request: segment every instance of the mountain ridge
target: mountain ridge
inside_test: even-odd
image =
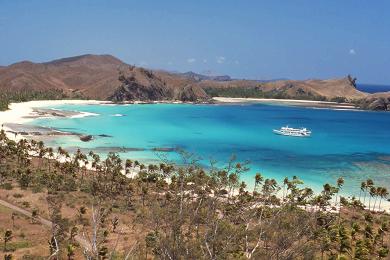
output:
[[[352,102],[358,100],[363,100],[367,102],[373,98],[377,99],[380,97],[356,90],[355,79],[349,76],[337,79],[282,80],[268,81],[233,79],[228,75],[216,76],[203,75],[191,71],[183,73],[170,72],[159,70],[152,70],[130,65],[109,54],[95,55],[90,54],[57,59],[51,61],[39,63],[28,61],[22,61],[6,66],[0,67],[0,91],[43,91],[56,89],[63,91],[66,96],[78,96],[91,99],[112,100],[117,102],[141,100],[147,101],[162,100],[176,100],[196,102],[202,102],[209,101],[212,96],[230,95],[232,97],[252,97],[302,99]],[[385,92],[380,98],[389,94]]]

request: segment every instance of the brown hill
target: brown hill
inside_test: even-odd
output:
[[[40,63],[35,63],[28,61],[21,62],[4,67],[0,67],[0,91],[36,90],[40,91],[53,90],[60,90],[69,96],[81,96],[95,99],[119,101],[144,100],[167,100],[204,101],[213,96],[283,98],[348,101],[368,98],[369,94],[361,92],[356,89],[354,80],[350,76],[341,79],[319,80],[281,80],[269,82],[262,82],[251,80],[232,80],[228,77],[210,77],[190,72],[186,73],[172,73],[164,71],[155,71],[129,65],[110,55],[84,55]]]
[[[299,99],[330,100],[342,97],[347,101],[363,98],[367,96],[367,94],[356,89],[349,77],[339,79],[319,80],[306,80],[302,81],[294,80],[282,80],[267,82],[250,81],[246,80],[222,81],[217,82],[215,81],[203,81],[198,84],[207,90],[211,88],[214,92],[230,93],[226,90],[229,89],[231,93],[236,89],[243,89],[252,90],[248,93],[255,96],[258,92],[259,97],[293,98]]]
[[[203,90],[195,86],[190,85],[196,81],[160,71],[153,72],[153,71],[128,65],[116,58],[110,55],[83,55],[74,57],[66,58],[43,63],[35,63],[27,61],[16,63],[0,69],[0,90],[14,91],[27,90],[34,90],[41,91],[57,89],[63,90],[65,94],[72,95],[78,94],[87,98],[100,99],[104,100],[111,99],[118,101],[137,100],[158,100],[181,99],[194,101],[200,99],[204,99],[208,97]]]
[[[44,63],[34,63],[27,61],[17,63],[4,68],[0,70],[0,89],[13,90],[11,91],[22,90],[39,90],[60,89],[67,93],[79,93],[84,96],[92,98],[104,99],[113,93],[120,83],[118,80],[118,71],[121,67],[127,65],[118,59],[109,55],[84,55],[75,57],[56,60]]]

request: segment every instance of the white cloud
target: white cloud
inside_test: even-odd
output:
[[[172,61],[168,61],[167,64],[169,65],[173,65],[173,62]]]
[[[207,59],[203,59],[203,63],[207,63],[208,62]]]
[[[194,58],[188,58],[187,61],[188,63],[192,63],[196,62],[196,59]]]
[[[222,56],[218,56],[220,57],[217,57],[216,62],[217,60],[217,63],[221,64],[225,62],[226,58]]]
[[[356,53],[357,52],[353,49],[350,49],[349,52],[350,55],[355,55]]]
[[[237,65],[240,63],[238,62],[240,61],[236,60],[233,62]]]

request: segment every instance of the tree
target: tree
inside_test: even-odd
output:
[[[256,173],[255,178],[255,182],[254,191],[257,191],[257,189],[261,184],[264,179],[262,175],[260,174],[262,173]]]
[[[344,178],[340,177],[337,179],[337,181],[336,185],[337,185],[336,202],[336,207],[337,205],[337,195],[339,191],[340,191],[344,184]]]
[[[4,249],[3,249],[5,253],[7,250],[7,243],[11,241],[13,237],[13,233],[12,231],[8,229],[8,231],[7,229],[4,233],[3,241],[4,239]]]
[[[386,189],[388,188],[382,187],[381,187],[379,191],[380,200],[379,203],[379,210],[381,210],[381,203],[383,199],[386,199],[389,194],[388,190]]]
[[[73,226],[71,229],[70,234],[70,238],[69,238],[72,243],[73,243],[75,238],[77,235],[79,230],[78,229],[76,226]]]
[[[13,259],[13,255],[11,254],[5,254],[4,256],[4,260],[12,260]]]
[[[119,218],[117,216],[113,216],[115,217],[111,220],[112,228],[112,232],[115,233],[116,231],[116,229],[119,223]]]
[[[37,223],[37,218],[38,220],[39,213],[38,209],[34,208],[32,211],[31,218],[31,223],[33,224]]]
[[[85,206],[81,206],[78,210],[78,220],[80,224],[82,224],[84,219],[84,217],[83,217],[87,212],[87,208]]]
[[[372,197],[376,197],[377,191],[377,190],[374,186],[370,186],[369,195],[370,195],[369,202],[369,210],[371,210],[371,199]],[[375,208],[375,203],[374,206]]]
[[[75,247],[71,244],[70,243],[67,247],[67,256],[68,260],[73,260],[75,255]]]
[[[379,258],[382,258],[380,259],[388,257],[389,253],[389,249],[386,247],[380,247],[378,250],[378,254]]]
[[[361,182],[359,197],[359,201],[361,198],[361,193],[364,192],[364,202],[362,203],[365,203],[365,196],[367,185],[366,187],[366,182]]]

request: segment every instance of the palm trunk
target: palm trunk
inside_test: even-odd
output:
[[[375,209],[377,198],[377,196],[375,196],[374,204],[373,209],[374,211]]]
[[[369,203],[369,209],[370,211],[370,207],[371,203],[370,205],[371,201],[371,197],[372,197],[370,194]]]
[[[366,196],[366,190],[364,193],[364,199],[363,204],[365,204]]]

